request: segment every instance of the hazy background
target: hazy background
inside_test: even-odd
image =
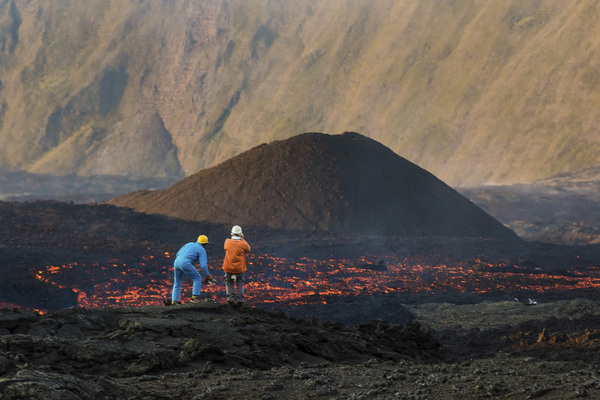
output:
[[[596,243],[600,237],[598,212],[600,92],[600,5],[594,0],[570,1],[398,0],[275,0],[183,0],[179,1],[139,0],[0,0],[0,171],[0,200],[47,198],[77,201],[100,201],[131,190],[163,187],[260,144],[310,131],[337,133],[352,130],[372,138],[439,177],[526,238],[566,243]]]

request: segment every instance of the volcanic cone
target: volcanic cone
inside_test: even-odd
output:
[[[323,231],[335,233],[378,234],[419,237],[424,236],[477,237],[505,239],[518,239],[514,233],[429,172],[406,160],[378,142],[357,133],[348,132],[338,135],[306,133],[288,139],[260,145],[218,165],[198,172],[162,191],[143,191],[131,193],[111,200],[111,204],[128,207],[139,211],[216,224],[233,224],[281,229]]]

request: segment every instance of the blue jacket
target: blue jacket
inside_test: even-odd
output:
[[[205,249],[203,245],[198,242],[189,242],[182,247],[178,252],[174,264],[175,266],[179,265],[188,264],[188,263],[193,265],[199,263],[202,271],[205,275],[209,275],[207,258],[207,254]]]

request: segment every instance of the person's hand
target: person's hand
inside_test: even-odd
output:
[[[214,278],[210,275],[209,275],[205,277],[204,282],[206,284],[211,285],[215,285],[217,282],[215,278]]]

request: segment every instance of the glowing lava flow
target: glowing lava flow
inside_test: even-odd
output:
[[[270,255],[249,254],[248,259],[248,271],[246,281],[247,301],[252,304],[269,304],[278,303],[284,307],[292,305],[326,303],[342,296],[360,296],[386,294],[449,293],[513,294],[524,291],[537,293],[552,290],[560,291],[600,287],[600,270],[594,267],[552,275],[541,271],[531,271],[508,264],[492,264],[456,262],[429,263],[389,256],[383,258],[363,257],[357,260],[330,259],[318,260],[303,258],[292,260]],[[144,258],[133,265],[113,260],[109,263],[86,265],[74,263],[60,266],[48,266],[35,272],[36,279],[64,288],[70,288],[77,294],[78,305],[85,308],[124,306],[161,305],[164,299],[170,297],[172,282],[172,255],[168,253],[162,256]],[[203,285],[203,293],[224,302],[224,287],[220,278],[220,284],[215,286]],[[212,275],[221,278],[220,260],[211,260],[209,264]],[[186,301],[191,294],[191,281],[185,278],[181,300]]]

